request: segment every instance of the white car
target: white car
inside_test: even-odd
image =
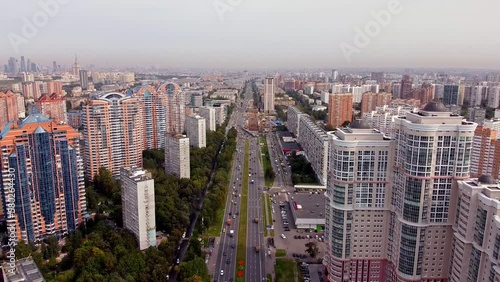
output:
[[[221,277],[222,276],[224,275],[224,271],[222,269],[220,272]]]
[[[283,234],[281,234],[281,237],[282,239],[286,239],[286,236]]]

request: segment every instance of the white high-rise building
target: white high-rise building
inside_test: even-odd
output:
[[[287,129],[297,137],[299,136],[299,128],[301,116],[307,115],[303,113],[300,110],[294,106],[290,106],[288,107],[287,116]]]
[[[405,279],[411,281],[425,279],[437,281],[445,281],[449,274],[451,244],[454,231],[452,226],[455,221],[455,212],[449,207],[456,203],[457,180],[469,178],[472,144],[476,123],[464,121],[463,117],[454,115],[446,109],[442,103],[430,102],[417,113],[408,113],[405,118],[396,118],[396,152],[394,173],[392,206],[393,212],[389,221],[388,244],[388,256],[392,261],[387,271],[394,274],[397,279]]]
[[[181,178],[190,178],[190,157],[189,138],[184,135],[180,134],[171,134],[167,133],[165,140],[165,172],[168,174],[173,174]]]
[[[206,129],[211,131],[215,131],[216,129],[216,113],[214,108],[210,107],[200,107],[198,113],[200,116],[206,120]]]
[[[498,108],[500,104],[500,88],[499,86],[495,86],[493,87],[489,87],[488,92],[488,101],[487,106],[491,108]]]
[[[275,108],[274,107],[274,101],[275,97],[274,92],[274,78],[270,77],[269,77],[265,79],[264,84],[264,112],[267,113],[273,113]]]
[[[383,134],[372,130],[367,123],[356,120],[351,123],[349,128],[337,128],[336,132],[329,134],[329,154],[326,199],[325,241],[327,246],[324,262],[328,267],[329,281],[385,281],[385,269],[387,253],[387,236],[383,236],[390,216],[391,200],[391,186],[395,144],[393,140],[385,138]],[[360,279],[351,279],[358,276]]]
[[[190,145],[196,147],[201,148],[206,147],[206,120],[200,116],[196,115],[197,116],[188,116],[186,119],[186,129],[187,135],[190,141]]]
[[[319,181],[322,185],[326,185],[327,179],[328,144],[328,138],[326,132],[318,126],[311,119],[308,115],[300,115],[299,124],[299,131],[297,139],[304,151],[306,158],[310,163]]]
[[[351,129],[338,129],[331,140],[326,198],[326,256],[324,262],[329,271],[329,281],[395,282],[424,281],[447,281],[454,276],[454,281],[487,281],[478,270],[491,270],[490,264],[483,264],[485,254],[491,254],[484,246],[485,241],[481,238],[472,244],[470,238],[457,234],[457,228],[462,228],[465,222],[457,214],[457,207],[470,214],[469,219],[477,221],[474,228],[466,227],[467,232],[482,234],[491,233],[490,222],[481,211],[477,217],[475,206],[461,203],[473,199],[468,191],[461,196],[459,190],[460,182],[469,178],[472,144],[476,123],[465,121],[463,117],[452,114],[441,102],[430,102],[420,111],[407,113],[405,117],[395,117],[394,139],[367,129],[371,126],[354,121]],[[454,274],[460,270],[466,270],[467,274]],[[492,200],[479,201],[489,205]],[[471,245],[479,251],[470,252]],[[454,260],[457,255],[466,259]],[[467,263],[469,269],[462,268]]]
[[[131,168],[122,168],[120,177],[122,188],[122,205],[123,223],[124,227],[132,232],[135,236],[139,244],[139,249],[144,250],[150,247],[156,247],[156,229],[155,206],[154,180],[151,176],[151,173],[136,167]]]

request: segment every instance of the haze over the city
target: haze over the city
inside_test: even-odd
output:
[[[51,0],[36,1],[4,1],[1,6],[4,12],[0,20],[0,58],[17,57],[23,55],[43,64],[49,64],[54,60],[66,65],[73,63],[73,54],[77,54],[82,65],[148,66],[194,68],[284,68],[401,67],[472,68],[499,69],[500,57],[496,52],[500,43],[500,37],[496,36],[498,25],[494,23],[500,2],[483,0],[478,1],[428,0],[413,1],[365,0],[354,1],[324,0],[301,1],[297,0],[218,0],[164,1],[154,0],[134,1],[130,0],[114,1],[60,1],[59,10],[29,38],[23,37],[24,17],[31,23],[35,14],[42,11],[40,4]],[[373,12],[387,9],[390,2],[398,7],[398,13],[392,15],[386,26],[381,27],[365,46],[355,45],[356,27],[365,30],[366,25],[374,20]],[[342,42],[357,49],[348,60],[341,48]],[[25,38],[17,47],[17,54],[13,44],[13,35]],[[469,15],[480,15],[470,21]]]

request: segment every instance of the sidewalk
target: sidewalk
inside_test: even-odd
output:
[[[210,276],[215,276],[216,270],[217,257],[220,245],[220,237],[215,237],[214,247],[212,248],[205,248],[204,250],[209,256],[208,261],[204,261],[207,265],[208,271]],[[210,250],[213,251],[209,255]]]

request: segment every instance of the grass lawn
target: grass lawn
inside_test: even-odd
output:
[[[266,199],[265,203],[268,207],[268,212],[267,217],[269,221],[269,224],[272,225],[272,210],[271,199],[269,194],[266,194]]]
[[[275,276],[276,274],[275,281],[278,282],[296,282],[296,280],[298,276],[298,271],[296,263],[296,261],[292,259],[278,258],[276,259],[275,270]]]
[[[287,253],[286,250],[282,249],[277,249],[276,252],[276,257],[282,257],[286,256]]]
[[[250,141],[246,140],[245,147],[245,151],[243,171],[242,186],[242,190],[240,204],[240,213],[239,218],[240,220],[238,232],[238,239],[236,262],[241,260],[245,262],[246,258],[246,241],[247,221],[247,217],[248,209],[247,211],[248,199],[248,182],[249,160],[249,142]]]
[[[210,226],[205,234],[208,236],[220,236],[222,225],[224,218],[225,210],[223,205],[222,207],[217,210],[216,218],[215,223],[211,226]]]
[[[267,169],[273,170],[270,158],[269,151],[267,145],[266,137],[264,136],[262,137],[261,138],[261,143],[263,143],[263,145],[261,151],[264,156],[262,156],[263,160],[264,173]],[[267,177],[265,174],[265,186],[268,187],[272,187],[275,177]]]

